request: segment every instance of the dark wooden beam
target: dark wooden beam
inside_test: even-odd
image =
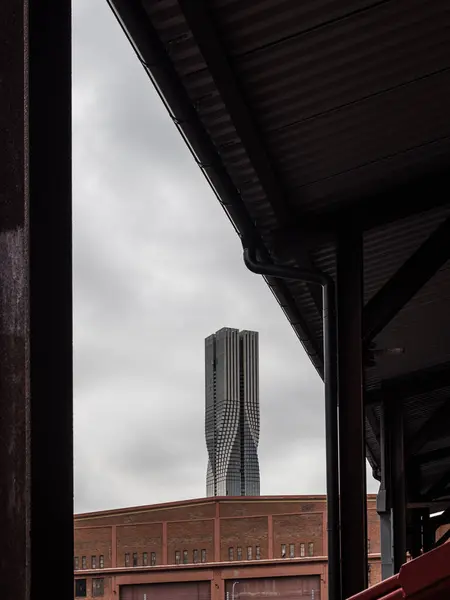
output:
[[[450,447],[445,447],[421,454],[415,455],[412,460],[417,464],[420,465],[428,464],[432,462],[436,462],[450,458]]]
[[[344,206],[340,204],[322,212],[316,215],[300,215],[284,230],[277,232],[280,238],[287,240],[291,239],[307,238],[309,245],[313,247],[323,242],[335,240],[339,232],[348,227],[348,223],[352,222],[352,227],[361,231],[368,231],[374,228],[386,226],[393,222],[449,205],[450,185],[450,177],[447,170],[434,172],[422,177],[411,180],[407,183],[391,186],[376,194],[365,196]]]
[[[408,449],[409,457],[412,457],[418,453],[427,442],[438,437],[442,433],[447,432],[450,419],[450,398],[438,409],[431,416],[408,443]]]
[[[438,499],[446,494],[450,496],[450,491],[447,492],[447,488],[450,483],[450,469],[448,469],[432,484],[424,495],[425,499],[434,500]]]
[[[402,402],[407,399],[416,396],[432,392],[439,389],[450,387],[450,363],[446,362],[427,369],[421,370],[383,382],[379,388],[366,392],[366,404],[379,404],[387,398],[392,402]]]
[[[420,247],[400,268],[397,272],[366,305],[363,312],[363,338],[366,345],[370,343],[390,322],[398,313],[450,258],[450,218],[447,218],[429,237]]]

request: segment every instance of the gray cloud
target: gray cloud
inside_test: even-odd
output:
[[[74,216],[75,384],[75,429],[76,511],[82,511],[203,496],[205,491],[206,451],[204,441],[203,338],[223,325],[260,331],[261,399],[261,440],[260,451],[262,494],[325,492],[323,386],[282,312],[262,279],[249,273],[243,265],[239,240],[179,135],[104,0],[74,0]]]

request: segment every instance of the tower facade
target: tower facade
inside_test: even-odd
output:
[[[205,433],[208,456],[207,479],[207,496],[258,496],[260,492],[259,464],[257,451],[259,439],[259,377],[258,332],[224,328],[205,339]]]

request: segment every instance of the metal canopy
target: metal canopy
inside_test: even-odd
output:
[[[350,231],[361,231],[363,250],[363,292],[362,327],[366,413],[366,449],[375,477],[381,477],[381,403],[391,403],[401,412],[404,428],[408,503],[450,500],[450,434],[449,430],[450,360],[450,175],[450,4],[444,0],[315,1],[281,0],[109,0],[173,118],[241,237],[252,238],[273,262],[318,269],[335,279],[337,240]],[[317,370],[323,375],[321,298],[313,286],[268,277],[268,283]]]

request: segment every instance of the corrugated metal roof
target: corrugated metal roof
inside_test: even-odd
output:
[[[177,0],[135,0],[134,5],[144,6],[149,21],[141,26],[140,40],[146,36],[158,45],[193,111],[186,138],[197,126],[204,130],[218,155],[211,164],[199,164],[209,175],[220,167],[232,182],[217,192],[225,206],[230,188],[269,250],[275,233],[292,222],[307,223],[312,214],[324,218],[334,209],[337,227],[346,208],[360,206],[376,209],[377,193],[381,199],[390,189],[391,205],[412,215],[364,232],[364,301],[369,302],[450,213],[450,202],[438,199],[434,179],[447,171],[450,163],[450,4],[444,0],[426,3],[421,0],[346,1],[328,0],[301,2],[294,0],[215,0],[197,5],[204,18],[203,27],[190,28]],[[450,272],[448,262],[412,299],[375,339],[378,349],[404,347],[404,354],[380,356],[375,366],[365,371],[367,388],[377,388],[394,379],[450,360]],[[321,307],[314,290],[304,284],[271,279],[267,281],[316,367],[321,370],[322,334]],[[405,402],[406,436],[412,436],[445,399],[446,390],[429,392]],[[335,278],[336,247],[332,239],[315,238],[308,252],[304,248],[290,258],[298,264],[314,265]],[[368,409],[367,441],[372,459],[378,460],[379,413],[375,406]],[[414,183],[420,181],[426,199],[414,197]],[[424,471],[424,479],[435,477],[429,464]],[[157,80],[155,62],[146,66]],[[411,196],[398,187],[408,184]]]

